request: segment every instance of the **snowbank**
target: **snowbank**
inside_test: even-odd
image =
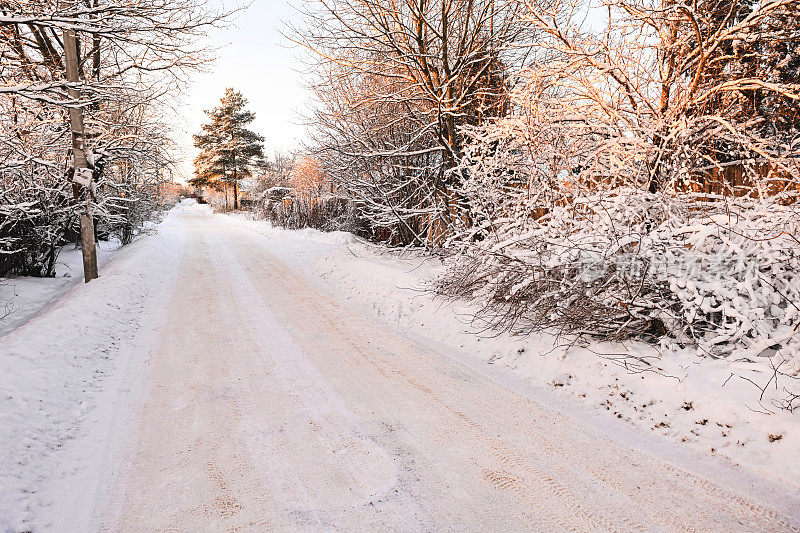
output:
[[[542,334],[525,337],[472,331],[467,319],[476,309],[432,298],[424,289],[446,269],[440,261],[411,252],[395,253],[340,232],[324,233],[313,230],[294,232],[277,229],[241,215],[225,217],[229,223],[247,227],[263,235],[276,255],[316,280],[319,286],[340,298],[351,300],[353,306],[429,343],[439,344],[443,349],[492,373],[499,367],[524,380],[525,386],[544,401],[574,400],[576,409],[600,415],[600,424],[610,416],[701,452],[710,454],[800,487],[800,417],[784,411],[766,415],[758,402],[760,391],[745,377],[763,385],[769,378],[767,367],[760,363],[699,357],[691,350],[668,351],[640,343],[598,343],[588,347],[560,346],[554,338]],[[637,367],[628,366],[632,354],[639,358]]]
[[[139,335],[147,335],[152,324],[149,310],[161,307],[151,299],[159,297],[166,282],[175,271],[183,251],[179,221],[168,215],[158,234],[145,236],[116,253],[114,260],[106,263],[99,279],[87,284],[79,283],[73,278],[63,296],[47,305],[46,312],[37,312],[35,302],[53,298],[64,285],[42,286],[36,295],[25,298],[28,320],[0,339],[0,517],[0,530],[48,530],[68,517],[81,524],[74,502],[92,491],[100,498],[106,465],[119,424],[123,423],[125,392],[138,386],[136,369],[145,357],[133,358],[130,350]],[[68,251],[64,267],[70,268],[70,255]]]
[[[59,254],[55,278],[42,278],[24,277],[0,278],[0,336],[4,335],[22,324],[44,308],[48,304],[76,284],[83,282],[82,251],[73,245],[68,245],[63,247]],[[121,247],[121,243],[117,240],[99,242],[97,248],[98,262],[101,269]]]

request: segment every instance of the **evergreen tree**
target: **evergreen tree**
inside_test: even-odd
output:
[[[232,183],[234,188],[234,209],[239,209],[238,181],[251,176],[253,166],[263,158],[263,137],[246,128],[256,118],[254,113],[245,109],[247,101],[240,92],[228,87],[221,101],[221,105],[205,112],[211,119],[209,123],[203,125],[201,133],[194,135],[194,145],[202,151],[195,159],[195,177],[189,181],[192,186],[218,186],[226,187]]]

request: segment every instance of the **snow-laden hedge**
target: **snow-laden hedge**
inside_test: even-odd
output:
[[[43,184],[32,180],[26,182],[21,180],[0,183],[0,277],[10,273],[35,276],[54,276],[55,264],[61,247],[70,236],[74,235],[76,218],[71,205],[72,190],[68,182]]]
[[[282,187],[275,187],[267,190],[254,206],[254,210],[259,217],[270,221],[273,225],[290,229],[312,228],[324,231],[332,231],[339,230],[359,233],[362,222],[359,218],[353,202],[337,196],[315,197],[296,193],[293,189]]]
[[[701,202],[663,193],[653,194],[632,188],[576,196],[528,217],[496,217],[473,229],[473,239],[439,285],[440,294],[455,297],[466,297],[481,303],[484,309],[475,318],[482,325],[525,333],[557,327],[563,333],[594,336],[606,339],[645,338],[670,346],[691,345],[712,356],[772,357],[781,372],[797,376],[800,372],[800,209],[756,200]]]

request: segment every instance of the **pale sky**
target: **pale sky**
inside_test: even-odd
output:
[[[203,111],[217,105],[226,87],[232,87],[242,92],[249,101],[248,108],[257,115],[250,127],[265,137],[265,154],[272,155],[275,150],[284,150],[298,147],[303,137],[304,127],[299,116],[309,98],[303,87],[299,49],[291,45],[280,33],[284,20],[297,20],[297,11],[292,5],[300,5],[304,0],[254,0],[249,8],[235,17],[230,27],[212,32],[209,36],[209,43],[215,47],[222,47],[217,53],[217,60],[203,73],[193,75],[193,82],[184,93],[177,130],[178,141],[185,152],[181,166],[183,180],[191,177],[193,158],[197,152],[192,145],[192,134],[197,133],[206,117]],[[232,6],[234,0],[226,0],[225,5]],[[213,4],[222,5],[221,0],[214,0]]]

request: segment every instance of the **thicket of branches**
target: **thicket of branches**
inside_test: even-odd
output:
[[[321,0],[302,41],[319,54],[321,73],[314,87],[318,95],[316,148],[337,186],[359,206],[372,227],[387,228],[390,242],[440,245],[455,252],[450,271],[437,288],[445,296],[475,299],[483,308],[474,318],[479,325],[524,333],[554,327],[561,332],[609,339],[644,338],[671,344],[694,344],[710,355],[768,356],[786,376],[800,374],[800,212],[800,0],[608,0],[592,5],[580,0],[358,2]]]
[[[117,235],[123,243],[129,242],[162,202],[161,186],[171,172],[170,133],[161,101],[180,85],[187,69],[197,68],[210,57],[196,42],[207,26],[220,22],[220,16],[207,11],[200,0],[162,0],[158,2],[140,2],[132,0],[58,0],[0,2],[0,275],[11,273],[52,277],[59,248],[77,237],[79,211],[91,194],[98,235]],[[67,109],[78,107],[84,112],[85,142],[92,174],[88,188],[74,180],[71,155],[72,141]],[[64,31],[73,30],[77,36],[79,83],[67,82],[64,55]]]
[[[458,211],[460,174],[454,170],[464,150],[463,126],[480,124],[487,118],[505,114],[505,95],[510,69],[522,65],[527,51],[519,46],[531,38],[530,25],[523,21],[524,6],[517,0],[402,0],[398,2],[337,0],[313,1],[307,9],[308,27],[297,30],[298,40],[318,54],[313,87],[318,104],[312,116],[315,146],[326,171],[339,189],[359,204],[362,214],[374,228],[380,228],[396,244],[441,244]]]

